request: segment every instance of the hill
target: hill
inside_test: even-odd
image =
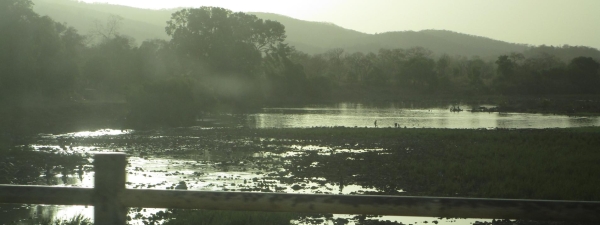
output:
[[[349,52],[376,52],[381,48],[407,48],[419,46],[427,48],[438,54],[442,54],[471,56],[478,55],[483,57],[494,56],[514,51],[521,52],[528,49],[527,45],[509,43],[488,38],[442,30],[402,31],[377,34],[368,34],[348,29],[329,23],[304,21],[276,14],[251,12],[260,18],[278,21],[286,27],[287,41],[301,51],[311,54],[321,53],[334,48],[341,48]],[[84,3],[70,0],[34,0],[34,10],[41,15],[47,15],[59,22],[64,22],[76,28],[83,34],[88,34],[94,29],[94,21],[105,22],[111,14],[118,15],[124,19],[120,32],[137,40],[138,44],[147,39],[169,39],[164,30],[170,15],[178,9],[158,10],[142,9],[117,5]]]
[[[253,12],[257,17],[278,21],[285,25],[289,43],[296,46],[300,50],[309,53],[320,53],[333,48],[341,48],[349,52],[376,52],[382,48],[409,48],[419,46],[427,48],[438,54],[443,54],[472,56],[476,55],[485,56],[491,56],[511,52],[520,52],[526,50],[528,46],[520,44],[514,44],[483,37],[476,36],[449,31],[440,30],[408,31],[390,32],[378,34],[368,34],[343,28],[333,24],[328,23],[304,21],[276,14],[268,13],[257,13]]]
[[[95,26],[95,22],[105,23],[110,15],[120,15],[123,19],[120,33],[136,39],[138,43],[148,39],[167,39],[169,38],[165,32],[165,25],[170,16],[175,10],[151,10],[122,6],[103,4],[93,4],[80,2],[76,2],[71,0],[33,0],[34,4],[34,11],[41,15],[46,15],[52,18],[56,21],[65,23],[76,28],[82,34],[90,34]]]
[[[287,42],[294,46],[301,51],[313,54],[316,53],[321,53],[333,48],[343,48],[347,45],[360,42],[360,40],[371,37],[372,35],[340,27],[334,24],[321,22],[312,22],[300,20],[285,16],[271,13],[249,12],[260,18],[277,21],[283,24],[286,28]]]

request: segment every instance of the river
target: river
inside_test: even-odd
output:
[[[288,128],[311,127],[332,127],[336,126],[353,127],[374,127],[377,120],[377,127],[395,127],[395,123],[404,128],[440,128],[463,129],[479,129],[502,128],[514,129],[533,128],[537,129],[544,128],[558,128],[600,126],[600,117],[571,116],[547,114],[480,112],[470,112],[471,107],[466,105],[458,106],[465,111],[459,112],[453,112],[449,110],[452,105],[442,105],[435,107],[420,107],[408,104],[391,104],[383,106],[367,106],[362,104],[342,103],[341,104],[313,106],[292,108],[265,108],[261,112],[249,115],[246,122],[246,126],[254,128]],[[490,105],[482,105],[487,108],[494,107]]]

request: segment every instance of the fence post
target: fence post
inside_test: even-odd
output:
[[[99,153],[94,156],[94,169],[95,173],[94,192],[94,225],[126,225],[127,208],[121,203],[121,196],[125,189],[125,177],[126,175],[125,168],[127,164],[125,153]]]

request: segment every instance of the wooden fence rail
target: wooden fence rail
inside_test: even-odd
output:
[[[168,208],[177,208],[282,212],[331,213],[340,214],[363,214],[440,217],[481,218],[511,219],[554,220],[600,222],[600,202],[499,199],[463,198],[384,196],[300,194],[272,193],[228,192],[172,190],[125,189],[125,177],[126,155],[121,153],[95,154],[94,166],[95,174],[95,188],[80,188],[10,185],[0,185],[0,203],[42,204],[63,205],[94,205],[94,224],[126,224],[127,207]]]

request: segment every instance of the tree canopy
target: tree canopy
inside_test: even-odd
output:
[[[166,32],[172,38],[171,42],[176,48],[187,56],[200,60],[207,64],[210,68],[219,72],[231,72],[240,74],[255,75],[261,62],[262,54],[267,54],[276,46],[285,40],[285,27],[278,22],[260,19],[255,16],[239,12],[235,13],[226,9],[215,7],[202,7],[193,9],[185,9],[175,12],[167,23]]]

